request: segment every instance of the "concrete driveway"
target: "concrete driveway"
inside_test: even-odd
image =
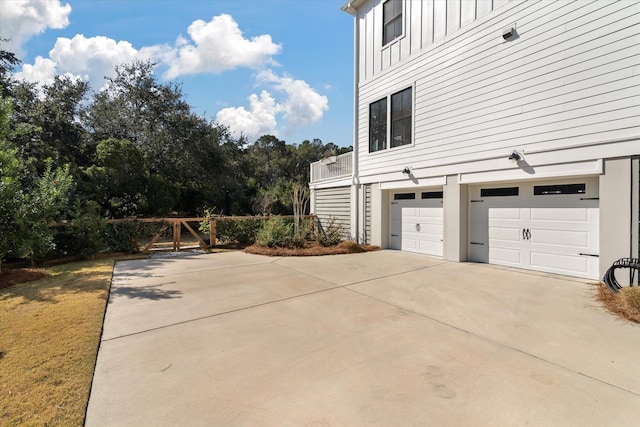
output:
[[[302,425],[317,426],[399,425],[434,426],[632,426],[640,424],[640,327],[614,319],[593,301],[591,287],[583,280],[485,265],[449,263],[438,259],[393,251],[382,251],[362,254],[300,258],[271,258],[235,252],[174,258],[120,262],[116,265],[85,425],[90,426],[226,426],[247,425],[270,426]]]

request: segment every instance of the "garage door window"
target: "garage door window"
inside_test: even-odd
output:
[[[481,189],[481,197],[492,197],[513,196],[519,196],[519,187],[506,187],[504,188],[485,188]]]
[[[433,192],[422,192],[421,195],[421,199],[439,199],[443,198],[443,192],[441,191],[437,191]]]
[[[414,200],[416,197],[415,193],[399,193],[394,195],[394,200]]]
[[[586,191],[586,185],[583,183],[579,184],[553,185],[534,186],[534,195],[555,195],[578,194],[584,194]]]

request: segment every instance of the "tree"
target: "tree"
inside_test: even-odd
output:
[[[11,91],[11,87],[13,80],[11,75],[15,66],[20,64],[20,60],[12,52],[0,49],[0,95],[6,97],[10,95]],[[7,39],[0,39],[0,43],[10,41]]]
[[[86,169],[86,175],[93,192],[94,200],[101,205],[103,215],[116,217],[133,216],[146,212],[146,196],[148,181],[148,175],[142,154],[138,147],[128,140],[106,139],[97,145],[94,165]]]
[[[14,246],[15,236],[15,225],[14,216],[18,206],[18,201],[21,196],[19,177],[20,177],[21,165],[17,157],[17,151],[8,139],[9,131],[9,120],[12,110],[10,100],[0,95],[0,271],[2,262],[7,253],[11,252]]]
[[[36,179],[33,186],[26,191],[23,191],[19,200],[19,206],[15,214],[14,253],[21,258],[30,258],[32,266],[35,260],[44,258],[54,247],[54,231],[50,226],[59,216],[68,203],[73,184],[73,180],[69,172],[69,165],[53,169],[49,160],[43,175]]]

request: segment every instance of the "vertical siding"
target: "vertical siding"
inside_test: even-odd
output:
[[[400,170],[407,164],[417,167],[427,167],[478,160],[502,154],[515,146],[529,151],[554,149],[640,135],[640,3],[635,1],[554,1],[511,1],[509,6],[492,12],[483,19],[444,43],[429,46],[390,73],[383,73],[360,86],[359,136],[361,176]],[[367,109],[370,102],[415,83],[414,146],[368,154]],[[502,40],[502,29],[516,24],[520,38],[509,43]]]
[[[382,38],[383,4],[385,0],[372,0],[358,9],[358,18],[360,22],[359,41],[361,47],[359,60],[360,66],[360,81],[364,81],[382,72],[423,49],[429,45],[442,39],[499,7],[505,4],[510,0],[403,0],[403,36],[383,47]]]
[[[335,218],[342,228],[346,238],[350,237],[351,215],[351,188],[347,186],[345,187],[339,187],[324,189],[318,189],[315,194],[316,208],[315,214],[318,218],[322,226],[326,227],[331,218]]]

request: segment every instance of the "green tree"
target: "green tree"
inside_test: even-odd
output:
[[[93,199],[102,206],[102,212],[105,216],[120,217],[137,215],[146,211],[146,194],[148,182],[148,175],[142,154],[138,147],[128,140],[107,139],[99,142],[96,149],[95,164],[86,170],[87,180],[93,190]]]
[[[50,225],[59,218],[60,214],[67,206],[73,186],[73,181],[69,171],[69,165],[52,169],[52,162],[48,160],[44,173],[34,181],[32,187],[22,192],[18,200],[19,205],[13,219],[15,226],[13,236],[14,252],[18,257],[30,259],[33,266],[35,260],[44,258],[54,247],[54,231]]]

